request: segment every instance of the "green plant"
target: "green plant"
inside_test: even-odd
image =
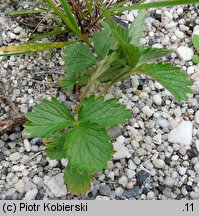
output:
[[[92,34],[86,34],[82,25],[82,19],[75,14],[75,8],[66,1],[60,0],[61,8],[57,8],[51,0],[46,0],[52,9],[76,36],[78,40],[70,42],[59,42],[55,45],[60,47],[68,45],[64,51],[64,59],[66,62],[66,75],[59,80],[61,87],[72,90],[75,86],[77,90],[83,85],[87,85],[84,91],[78,98],[75,110],[69,110],[63,102],[59,102],[56,98],[52,98],[51,101],[43,100],[40,105],[34,106],[34,111],[25,115],[29,121],[24,125],[27,131],[33,136],[42,137],[46,145],[46,153],[49,158],[59,160],[63,158],[68,158],[69,162],[65,171],[65,181],[70,191],[76,194],[84,194],[90,186],[92,179],[92,175],[96,172],[101,172],[106,166],[107,161],[111,160],[113,151],[111,143],[111,139],[107,134],[106,129],[126,122],[131,117],[131,111],[127,109],[124,105],[119,104],[116,99],[106,100],[103,96],[116,82],[124,79],[128,76],[138,73],[146,74],[160,83],[172,93],[178,101],[187,100],[187,94],[192,92],[190,87],[192,83],[188,79],[188,75],[180,72],[180,68],[171,65],[167,63],[155,62],[160,58],[169,54],[171,50],[144,47],[139,44],[145,22],[146,12],[142,10],[136,19],[134,23],[128,30],[123,28],[112,20],[111,15],[119,13],[126,10],[137,9],[144,9],[155,7],[197,2],[199,1],[179,1],[164,1],[149,3],[139,3],[129,7],[121,7],[125,1],[114,6],[108,5],[104,5],[102,1],[84,1],[87,8],[88,14],[92,12],[91,6],[97,6],[98,14],[94,23],[100,19],[105,18],[107,22],[101,21],[103,29]],[[35,48],[35,44],[28,44],[15,47],[6,47],[0,48],[0,51],[18,51],[14,54],[36,51],[40,51],[45,49],[44,44],[37,44],[38,49]],[[53,48],[55,44],[49,43],[48,45]],[[103,91],[99,91],[102,87]]]
[[[196,49],[197,53],[199,53],[199,35],[193,35],[192,37],[192,41],[195,49]],[[195,55],[197,54],[193,55],[192,59],[194,63],[199,63],[199,55]]]
[[[65,171],[65,181],[70,191],[76,194],[84,194],[90,186],[92,179],[92,175],[96,172],[101,172],[106,166],[107,161],[112,159],[113,149],[110,140],[112,139],[107,135],[106,128],[113,127],[125,122],[131,117],[131,111],[127,109],[124,105],[118,104],[116,99],[105,100],[103,96],[112,85],[128,76],[137,73],[143,73],[155,79],[171,92],[179,102],[187,99],[186,93],[191,93],[191,82],[186,74],[180,72],[180,68],[172,66],[171,64],[153,63],[157,59],[168,54],[172,51],[141,46],[139,43],[141,37],[146,15],[146,11],[141,11],[133,25],[127,30],[114,22],[104,6],[101,5],[102,12],[106,18],[108,24],[104,24],[104,29],[95,33],[91,39],[90,47],[87,43],[79,42],[69,45],[64,51],[64,58],[66,62],[66,77],[62,78],[60,82],[63,87],[71,89],[80,84],[80,80],[84,80],[82,84],[88,83],[86,88],[76,106],[75,110],[71,111],[61,102],[54,98],[50,101],[44,100],[41,104],[34,107],[34,112],[25,115],[29,121],[25,125],[26,130],[33,136],[38,136],[43,137],[46,144],[46,153],[49,158],[59,160],[63,158],[68,158],[69,162]],[[99,86],[105,86],[102,91],[96,94]]]

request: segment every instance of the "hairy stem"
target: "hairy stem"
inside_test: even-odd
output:
[[[133,72],[129,69],[128,70],[117,77],[108,84],[102,91],[102,93],[101,91],[97,97],[100,97],[101,96],[108,91],[111,86],[112,86],[122,78],[128,74],[131,72],[129,71]]]

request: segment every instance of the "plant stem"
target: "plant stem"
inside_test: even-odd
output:
[[[112,86],[122,78],[126,75],[130,73],[131,70],[129,68],[128,70],[117,77],[113,80],[104,88],[102,92],[101,91],[97,97],[100,97],[101,96],[108,91],[111,86]]]
[[[93,76],[93,79],[92,77],[88,84],[83,94],[81,95],[79,104],[76,106],[75,112],[75,116],[77,116],[78,112],[81,107],[83,100],[87,95],[89,92],[96,79],[96,76]]]
[[[95,94],[101,85],[100,81],[95,87],[91,93],[90,95],[95,95]]]

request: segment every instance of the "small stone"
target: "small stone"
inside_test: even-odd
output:
[[[104,196],[99,195],[94,199],[97,200],[110,200],[110,198],[106,196]]]
[[[105,184],[100,184],[99,187],[99,191],[100,195],[106,196],[110,197],[112,193],[112,192],[109,186]]]
[[[154,159],[152,162],[156,168],[161,169],[165,167],[165,162],[163,160],[159,159]]]
[[[35,200],[43,200],[44,196],[43,194],[39,193],[38,192],[35,198]]]
[[[187,151],[184,147],[180,147],[179,152],[181,155],[186,155]]]
[[[199,140],[196,140],[196,148],[199,153]]]
[[[130,181],[129,183],[128,181],[126,188],[128,189],[132,189],[134,186],[136,182]]]
[[[36,138],[38,137],[34,138],[31,140],[32,144],[37,145],[41,145],[42,143],[42,142],[41,138]]]
[[[61,164],[65,167],[66,167],[68,163],[68,159],[61,159]]]
[[[198,152],[197,152],[196,148],[192,148],[188,150],[187,149],[187,154],[190,159],[194,158],[198,156]]]
[[[118,160],[123,158],[127,158],[131,157],[131,153],[130,155],[129,150],[127,147],[122,146],[116,150],[116,153],[114,153],[113,158],[114,160]]]
[[[4,147],[5,143],[4,141],[0,140],[0,148]]]
[[[117,128],[111,128],[107,130],[107,131],[109,135],[110,137],[111,135],[111,138],[115,139],[116,138],[122,134],[122,131],[120,127],[115,127]]]
[[[135,187],[129,190],[124,191],[123,196],[128,198],[137,197],[140,193],[141,191],[139,187],[137,186],[135,186]]]
[[[54,176],[49,179],[44,180],[44,184],[49,187],[50,191],[56,196],[54,197],[58,197],[65,196],[67,194],[67,190],[65,185],[64,182],[64,174],[62,173],[57,174],[59,175]]]
[[[198,193],[194,191],[193,191],[191,192],[190,193],[190,198],[194,200],[197,200],[199,197],[199,193]]]
[[[155,196],[154,192],[152,191],[151,191],[147,193],[147,200],[153,200]]]
[[[16,161],[20,159],[21,158],[21,154],[18,152],[14,153],[9,156],[9,158],[11,161]]]
[[[135,171],[134,171],[130,169],[126,169],[126,174],[129,179],[133,178],[135,175]]]
[[[10,39],[14,39],[12,40],[16,39],[17,36],[13,33],[12,32],[8,32],[8,37],[9,35]]]
[[[57,166],[59,162],[56,160],[48,160],[49,164],[47,165],[52,168],[53,168]]]
[[[21,33],[23,29],[19,26],[13,29],[13,30],[15,34],[17,34]]]
[[[177,37],[177,38],[182,39],[184,38],[184,33],[178,30],[177,31],[176,29],[175,34]]]
[[[154,114],[154,110],[153,112],[148,106],[146,106],[142,108],[142,112],[148,116],[149,117],[150,117]]]
[[[122,197],[122,195],[124,191],[125,190],[121,187],[117,187],[115,190],[115,192],[116,196],[121,197]]]
[[[169,177],[166,177],[165,181],[164,179],[164,184],[169,187],[172,187],[174,185],[174,181],[173,178]]]
[[[118,179],[118,183],[122,185],[123,187],[127,187],[126,186],[128,182],[128,178],[125,176],[123,176]]]
[[[199,109],[195,114],[195,115],[194,119],[197,124],[199,124]]]
[[[161,105],[162,101],[161,95],[160,94],[157,94],[153,95],[153,100],[156,105]]]
[[[181,60],[185,61],[189,61],[193,58],[192,57],[194,54],[193,50],[191,48],[183,46],[179,47],[178,47],[176,51],[177,54]]]
[[[4,160],[5,160],[5,156],[3,152],[0,152],[0,162]]]
[[[157,124],[161,126],[163,128],[168,128],[170,125],[169,121],[166,119],[161,119],[163,118],[157,120]]]
[[[29,152],[31,151],[31,146],[29,141],[27,140],[29,139],[25,139],[24,142],[24,146],[26,151]]]
[[[25,196],[24,199],[25,200],[34,200],[38,192],[38,190],[37,189],[33,189],[29,191],[28,191]]]
[[[168,135],[168,141],[171,143],[176,143],[182,145],[186,145],[186,146],[191,144],[192,138],[192,133],[193,127],[191,122],[187,121],[182,121],[177,127],[172,130],[171,131]]]
[[[25,181],[22,179],[18,181],[15,185],[15,187],[16,191],[20,193],[24,193],[25,191],[26,185],[26,181]]]
[[[137,175],[137,182],[140,187],[143,185],[150,176],[150,174],[144,170],[142,170],[138,172]]]
[[[195,171],[198,173],[199,173],[199,163],[196,163],[194,166]]]

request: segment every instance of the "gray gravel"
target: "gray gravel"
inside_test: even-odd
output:
[[[108,162],[108,168],[101,174],[96,174],[91,188],[87,195],[82,197],[75,197],[70,194],[63,182],[63,172],[68,160],[54,161],[46,158],[44,151],[45,146],[39,138],[30,139],[23,129],[17,126],[11,131],[0,135],[0,199],[35,199],[39,200],[56,199],[94,199],[99,200],[122,199],[140,199],[144,200],[161,199],[199,199],[199,74],[199,64],[194,64],[191,60],[194,50],[191,40],[192,34],[199,34],[199,15],[198,5],[190,6],[168,8],[151,10],[146,22],[145,32],[141,44],[174,49],[177,50],[167,58],[163,58],[163,62],[171,62],[175,65],[181,67],[184,72],[189,74],[193,83],[193,94],[189,96],[189,102],[178,104],[170,93],[159,84],[143,75],[130,77],[124,83],[118,82],[107,94],[105,98],[118,97],[120,103],[126,104],[134,113],[128,124],[116,128],[109,131],[113,138],[113,144],[115,151],[113,161]],[[57,88],[57,81],[59,76],[64,73],[63,69],[62,52],[53,52],[49,59],[50,52],[46,51],[42,53],[16,57],[0,57],[0,89],[7,98],[0,98],[0,119],[5,119],[31,111],[31,107],[39,102],[41,98],[48,98],[55,96],[66,103],[72,110],[74,106],[75,97],[70,91],[66,93]],[[14,7],[9,0],[3,0],[0,6],[0,45],[16,44],[25,41],[19,37],[29,35],[34,30],[20,23],[21,19],[8,17],[5,12],[18,8],[20,9],[27,8],[32,4],[28,1],[22,1]],[[132,22],[137,14],[137,10],[122,15],[124,22]]]

